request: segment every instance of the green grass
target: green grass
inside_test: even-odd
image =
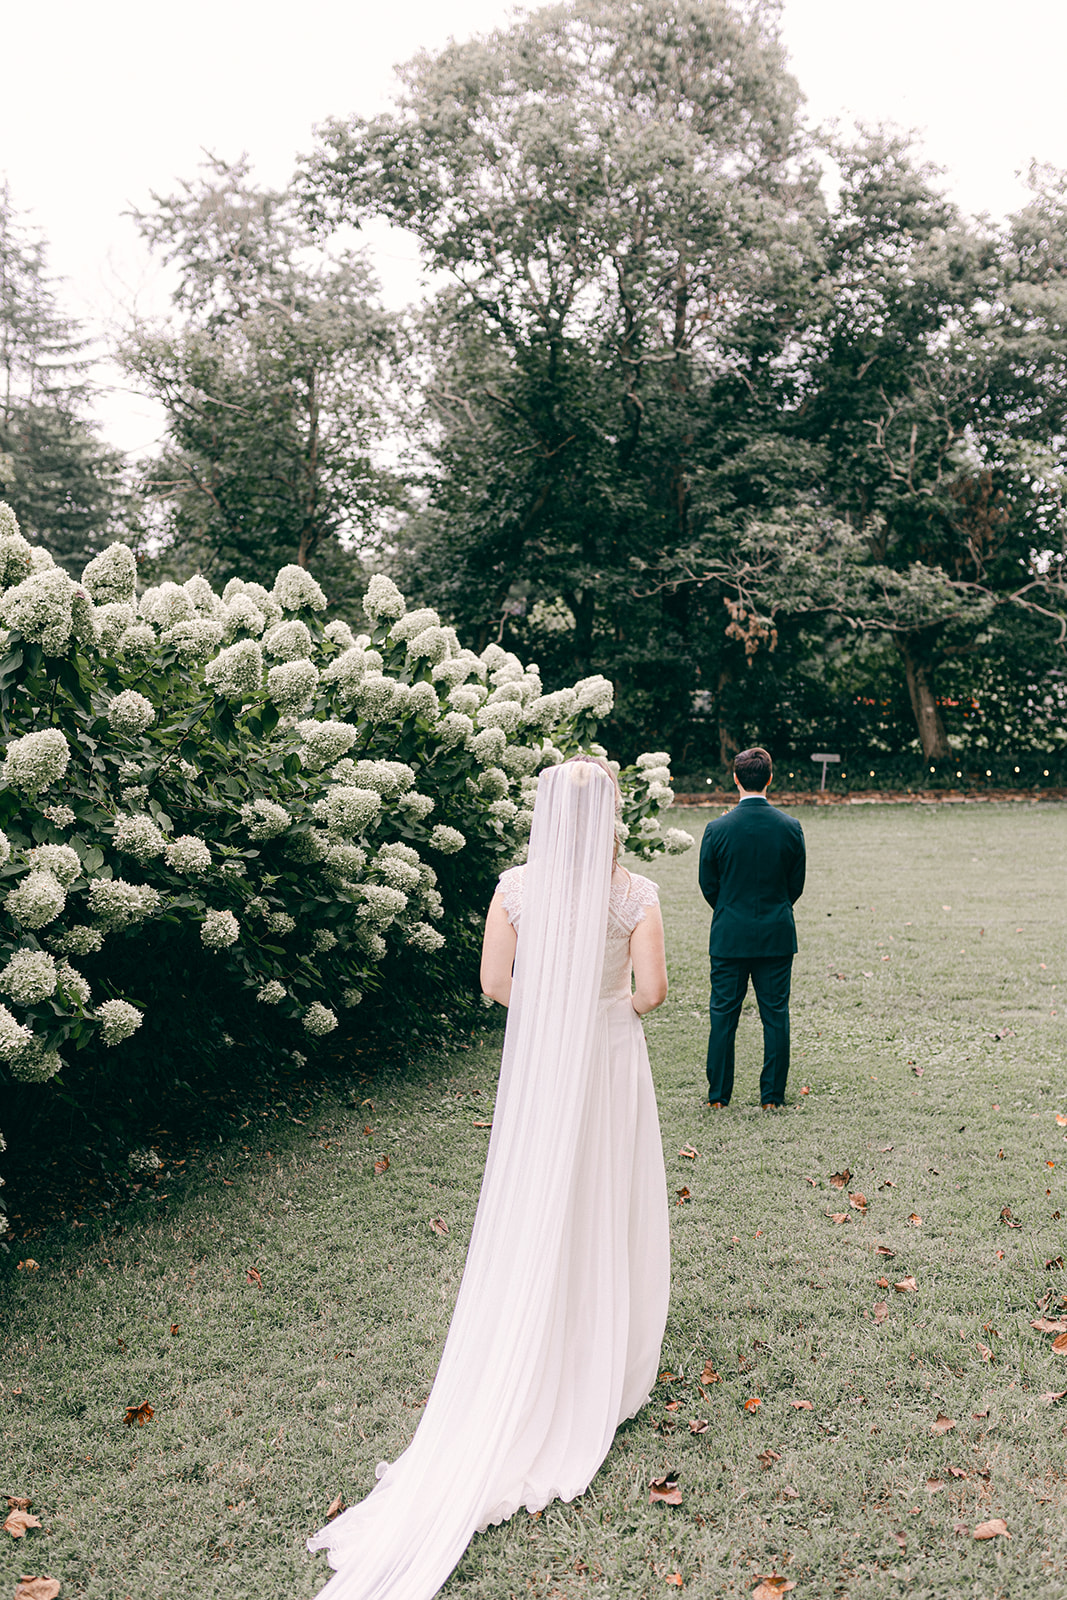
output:
[[[476,1537],[444,1593],[467,1600],[671,1595],[676,1571],[693,1596],[748,1595],[758,1573],[786,1573],[799,1600],[894,1596],[1059,1599],[1067,1587],[1067,1402],[1045,1406],[1042,1393],[1067,1387],[1067,1362],[1029,1322],[1067,1297],[1067,1271],[1044,1264],[1065,1252],[1067,1143],[1054,1114],[1066,1111],[1065,811],[1018,805],[977,809],[835,808],[801,813],[811,854],[794,985],[794,1060],[786,1112],[761,1116],[756,1105],[760,1042],[754,1013],[742,1017],[734,1105],[721,1114],[702,1108],[707,916],[695,888],[695,854],[661,863],[672,997],[646,1025],[660,1102],[670,1193],[687,1186],[691,1200],[673,1206],[673,1298],[656,1399],[623,1430],[586,1496]],[[32,1496],[44,1529],[17,1543],[0,1534],[0,1595],[25,1571],[61,1577],[64,1596],[135,1600],[312,1596],[329,1569],[302,1546],[337,1492],[355,1500],[410,1437],[439,1356],[473,1218],[497,1056],[489,1045],[432,1059],[327,1103],[307,1125],[283,1119],[226,1146],[106,1223],[58,1227],[32,1243],[36,1273],[6,1261],[0,1360],[0,1491]],[[648,1505],[648,1482],[671,1467],[678,1472],[682,1506]],[[954,1530],[1000,1515],[1013,1537],[982,1543]],[[156,1415],[143,1429],[122,1426],[123,1408],[148,1401]],[[914,1294],[877,1288],[880,1276],[918,1281]],[[721,1378],[703,1393],[696,1382],[709,1359]],[[698,834],[709,812],[674,816]],[[943,1437],[930,1432],[939,1411],[956,1421]],[[863,1192],[867,1215],[849,1207],[847,1193]],[[845,1192],[828,1179],[851,1168]]]

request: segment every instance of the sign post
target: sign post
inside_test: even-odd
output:
[[[813,753],[810,759],[814,762],[822,763],[820,791],[825,791],[826,783],[826,768],[829,763],[840,763],[842,757],[838,754],[822,753]]]

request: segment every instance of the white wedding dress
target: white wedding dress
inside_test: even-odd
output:
[[[610,868],[615,789],[601,768],[571,762],[546,772],[539,787],[528,865],[504,872],[498,889],[518,937],[514,981],[489,1153],[464,1275],[437,1377],[413,1441],[395,1463],[379,1465],[375,1490],[309,1539],[309,1550],[325,1549],[335,1572],[319,1600],[432,1600],[476,1532],[509,1517],[521,1506],[536,1512],[554,1499],[571,1500],[587,1488],[607,1454],[618,1424],[642,1408],[655,1381],[669,1297],[669,1229],[662,1145],[643,1029],[630,1001],[630,936],[657,894],[649,879]]]

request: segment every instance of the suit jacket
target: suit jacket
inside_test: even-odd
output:
[[[806,861],[804,836],[800,824],[761,797],[742,800],[729,812],[706,825],[699,858],[699,882],[702,893],[714,911],[709,940],[709,953],[718,957],[755,957],[793,954],[798,948],[792,907],[803,891]]]

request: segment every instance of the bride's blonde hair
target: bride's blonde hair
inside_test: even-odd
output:
[[[612,782],[615,794],[615,810],[617,818],[621,817],[622,803],[622,793],[616,771],[604,757],[583,754],[569,758],[563,765],[581,765],[597,767],[606,773]],[[613,846],[613,869],[618,863],[619,841],[618,831],[616,831]]]

